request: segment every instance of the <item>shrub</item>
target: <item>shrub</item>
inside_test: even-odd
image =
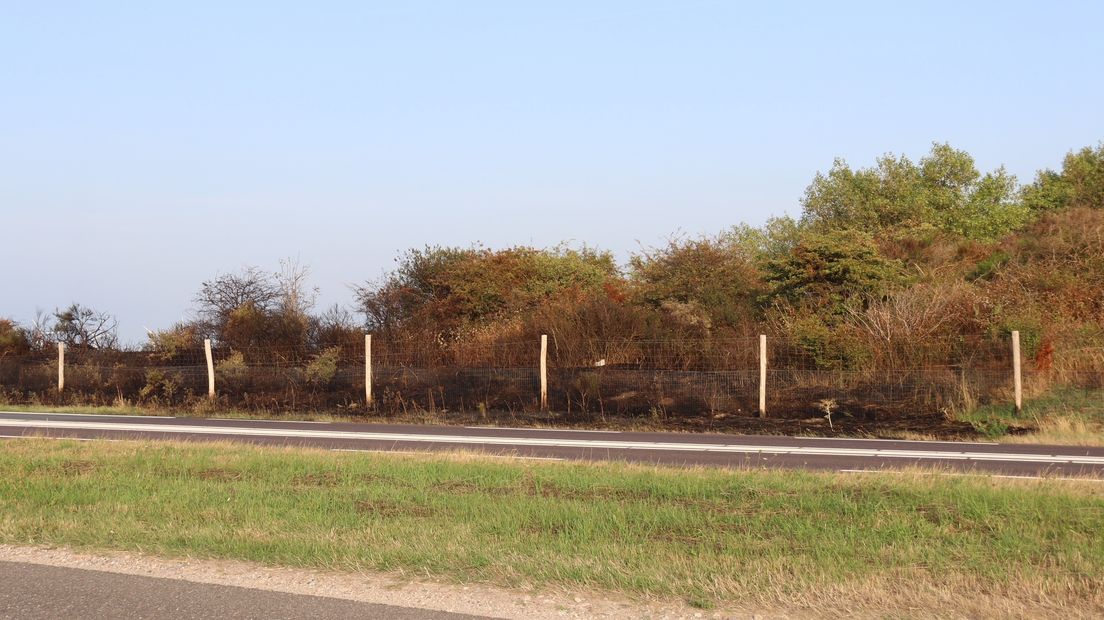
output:
[[[756,264],[756,257],[739,236],[724,236],[686,240],[673,240],[664,248],[647,253],[635,255],[630,259],[631,277],[638,300],[653,307],[666,307],[676,316],[686,316],[686,310],[700,311],[707,315],[709,323],[732,325],[756,320],[760,315],[756,299],[764,292],[762,276]],[[700,320],[694,320],[695,324],[705,324]]]
[[[220,342],[236,349],[250,349],[270,344],[268,337],[271,327],[268,313],[261,307],[251,302],[247,302],[231,311],[220,335]]]
[[[576,249],[561,246],[545,250],[523,247],[494,250],[477,247],[467,249],[434,247],[409,251],[399,259],[399,267],[380,283],[364,285],[356,289],[358,304],[367,317],[370,329],[389,331],[417,324],[449,337],[468,327],[525,314],[556,296],[570,290],[599,291],[606,282],[619,276],[611,254],[586,248]]]
[[[20,355],[29,352],[30,348],[30,344],[29,339],[25,331],[20,328],[17,323],[9,319],[0,319],[0,356],[7,355]]]
[[[235,384],[243,380],[248,373],[248,367],[246,363],[244,355],[239,351],[235,351],[224,359],[218,361],[215,365],[215,372],[217,377],[222,380]]]
[[[304,370],[304,374],[306,382],[311,385],[317,387],[323,387],[331,383],[337,374],[339,357],[340,357],[340,348],[336,347],[331,347],[316,355],[306,366]]]
[[[978,317],[980,306],[976,291],[967,283],[953,280],[939,283],[923,283],[893,291],[883,298],[871,301],[865,308],[848,308],[844,331],[851,332],[880,368],[917,367],[950,359],[954,341],[964,335],[979,333],[983,326]]]
[[[778,302],[807,306],[832,315],[843,314],[846,304],[883,295],[893,287],[903,282],[903,268],[899,262],[883,258],[879,253],[872,237],[865,233],[849,230],[838,230],[824,233],[808,232],[788,255],[767,262],[767,278],[771,288],[768,299]]]
[[[811,360],[814,368],[821,370],[840,370],[861,368],[872,356],[871,350],[849,332],[828,324],[818,313],[784,313],[781,318],[782,341],[789,344],[791,350],[783,350],[775,353],[781,357],[778,361],[779,366],[789,368],[799,368],[803,366],[801,358],[806,357]]]
[[[998,249],[983,260],[977,263],[973,270],[966,277],[970,280],[987,279],[992,277],[996,270],[1010,261],[1011,257],[1006,251]]]
[[[195,325],[182,323],[177,323],[168,329],[148,332],[145,349],[153,354],[154,359],[164,362],[179,361],[185,359],[196,358],[203,349],[203,340],[200,336]]]
[[[1055,326],[1083,323],[1101,323],[1104,319],[1104,209],[1077,207],[1044,215],[1028,229],[1005,240],[1001,247],[1011,258],[987,281],[978,283],[995,306],[994,323],[1001,329],[1005,318],[1031,316],[1033,321]]]
[[[154,369],[146,372],[144,385],[140,388],[138,393],[140,398],[145,401],[160,402],[167,404],[174,404],[183,393],[182,385],[177,378],[159,369]]]
[[[1035,358],[1039,353],[1044,337],[1043,328],[1039,319],[1033,316],[1010,316],[1004,318],[995,328],[996,335],[1000,337],[1002,341],[1008,341],[1013,331],[1019,331],[1021,351],[1023,357],[1027,359]]]

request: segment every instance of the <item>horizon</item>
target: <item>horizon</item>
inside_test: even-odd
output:
[[[918,159],[937,141],[968,151],[982,172],[1004,165],[1024,185],[1041,169],[1058,168],[1064,154],[1104,139],[1104,86],[1095,79],[1104,44],[1095,31],[1104,7],[1075,1],[1042,10],[1030,3],[896,7],[857,2],[844,7],[731,7],[722,3],[569,3],[546,7],[421,2],[392,9],[336,2],[323,9],[199,3],[172,9],[141,6],[75,7],[63,15],[39,6],[13,6],[0,30],[0,48],[7,58],[0,153],[0,198],[9,234],[3,245],[4,264],[12,265],[0,314],[27,325],[36,313],[77,302],[117,316],[121,342],[131,345],[185,317],[203,280],[252,265],[273,272],[282,258],[295,257],[310,266],[320,308],[353,300],[349,286],[381,277],[405,249],[429,246],[549,247],[565,241],[611,251],[621,265],[634,250],[661,245],[672,235],[713,235],[741,223],[758,226],[771,216],[798,215],[804,188],[837,157],[864,169],[887,151]]]

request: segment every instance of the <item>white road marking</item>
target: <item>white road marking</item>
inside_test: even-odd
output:
[[[590,439],[477,436],[289,429],[256,428],[162,424],[154,425],[145,424],[21,419],[0,419],[0,426],[66,430],[93,430],[142,433],[215,435],[294,438],[335,439],[431,443],[604,449],[700,452],[771,455],[867,457],[926,460],[959,460],[1094,465],[1104,465],[1104,456],[1093,456],[1050,454],[968,452],[823,447],[625,441]]]

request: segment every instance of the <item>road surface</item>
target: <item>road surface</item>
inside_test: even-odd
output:
[[[850,471],[866,471],[920,466],[972,472],[1024,476],[1104,476],[1104,448],[1088,447],[982,443],[668,433],[344,423],[335,423],[42,413],[0,412],[0,437],[46,436],[85,439],[151,439],[236,441],[256,444],[306,446],[337,450],[402,451],[462,450],[517,457],[576,460],[616,460],[676,465],[787,468]]]
[[[179,620],[219,618],[226,619],[263,619],[270,620],[311,618],[319,620],[370,619],[421,620],[475,620],[480,617],[435,611],[221,585],[204,584],[186,581],[17,562],[0,561],[0,619],[39,619],[78,618],[90,620],[124,618],[168,618]]]

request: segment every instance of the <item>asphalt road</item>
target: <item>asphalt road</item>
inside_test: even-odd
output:
[[[401,451],[464,450],[517,457],[583,460],[616,460],[678,465],[865,471],[921,466],[961,471],[1022,476],[1104,476],[1104,448],[1069,446],[790,437],[705,434],[534,429],[210,419],[166,417],[0,412],[0,437],[46,436],[85,439],[152,439],[236,441],[257,444],[307,446],[338,450]]]
[[[291,594],[230,586],[203,584],[185,581],[16,562],[0,562],[0,618],[29,620],[40,619],[79,618],[88,620],[126,618],[188,619],[263,619],[270,620],[312,618],[319,620],[369,619],[422,620],[473,620],[480,617],[474,616],[351,601],[341,599]]]

